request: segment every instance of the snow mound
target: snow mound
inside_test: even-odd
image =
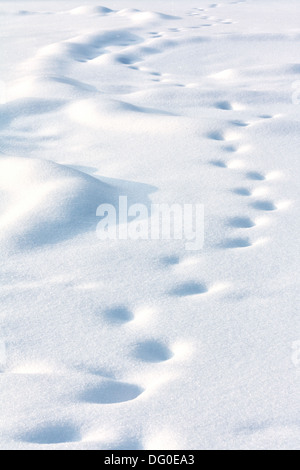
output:
[[[89,16],[96,15],[105,15],[109,14],[113,12],[114,11],[106,7],[100,6],[80,6],[69,11],[73,15],[91,15]]]
[[[137,9],[123,9],[116,13],[120,16],[124,16],[135,22],[159,22],[162,20],[175,20],[179,19],[178,17],[161,13],[148,11],[141,11]]]
[[[116,189],[109,185],[79,171],[48,161],[14,157],[0,159],[0,190],[1,196],[0,211],[1,243],[21,248],[39,246],[60,241],[64,239],[71,238],[84,229],[87,230],[92,227],[98,205],[104,202],[110,203],[115,201]]]

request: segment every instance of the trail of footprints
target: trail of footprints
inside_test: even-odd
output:
[[[141,385],[134,383],[121,381],[116,379],[109,373],[103,369],[97,370],[87,370],[88,374],[99,377],[101,379],[98,383],[92,380],[90,385],[86,385],[83,390],[76,394],[76,400],[80,403],[91,406],[111,406],[136,400],[148,390]],[[71,423],[62,419],[57,421],[47,421],[21,435],[16,436],[16,439],[35,445],[55,445],[71,443],[77,443],[81,444],[89,440],[86,436],[82,435],[81,431]],[[129,349],[129,354],[133,360],[149,366],[166,362],[170,360],[174,357],[174,353],[164,341],[152,338],[143,340],[133,341]],[[126,325],[135,321],[135,315],[127,305],[119,305],[102,310],[102,319],[110,329],[127,327]],[[94,436],[92,440],[102,449],[108,448],[123,449],[143,449],[143,444],[133,436],[133,437],[126,441],[118,440],[116,444],[104,442],[101,437]],[[18,371],[12,371],[13,373],[24,374],[28,373],[26,366]],[[38,375],[42,372],[39,370],[34,371],[34,366],[31,366],[30,375]],[[45,374],[52,373],[51,371],[44,371]]]
[[[98,371],[102,381],[97,384],[93,382],[80,392],[77,398],[79,402],[92,406],[106,406],[138,400],[147,390],[139,384],[121,381],[109,376],[102,371]],[[250,169],[244,171],[242,178],[245,184],[238,185],[231,190],[239,198],[248,198],[250,207],[259,212],[270,212],[278,210],[278,206],[275,201],[266,197],[267,190],[264,185],[274,176]],[[24,441],[34,444],[46,445],[73,442],[81,442],[85,439],[78,428],[69,422],[63,420],[59,422],[47,422],[18,437]],[[162,340],[154,338],[147,338],[130,344],[130,354],[132,359],[153,367],[171,360],[175,354],[171,347]],[[251,123],[237,119],[230,122],[230,130],[217,130],[209,133],[206,137],[222,145],[222,149],[230,154],[237,154],[242,152],[243,148],[235,142],[239,139],[241,129],[246,129]],[[203,282],[191,280],[177,283],[165,294],[179,300],[190,296],[197,297],[222,289],[222,285],[209,287]],[[106,309],[102,312],[103,320],[109,328],[125,327],[135,321],[135,313],[126,305],[117,305]],[[101,36],[91,38],[91,46],[83,50],[76,44],[69,48],[70,55],[77,60],[90,60],[101,54],[100,47],[109,46],[112,38]],[[238,214],[225,221],[226,226],[235,231],[250,231],[256,227],[257,219]],[[160,80],[161,73],[136,65],[141,59],[128,55],[124,57],[120,55],[118,59],[120,63],[134,69],[148,73],[155,80]],[[239,249],[251,247],[254,243],[247,237],[243,235],[223,240],[222,249]],[[208,162],[218,169],[233,169],[241,167],[239,160],[227,161],[219,159]],[[229,22],[232,20],[223,20],[210,17],[204,9],[196,8],[187,14],[199,17],[204,20],[214,20],[217,24]],[[124,32],[116,44],[126,48],[137,42],[140,38]],[[169,269],[180,264],[180,257],[175,254],[160,259],[162,267]],[[224,111],[234,111],[240,109],[239,105],[225,100],[215,103],[215,108]],[[123,444],[124,449],[142,448],[142,443],[133,437]],[[149,32],[150,40],[158,40],[163,37],[163,33],[155,32]],[[169,28],[170,32],[176,33],[181,30],[177,28]],[[211,4],[207,10],[217,8],[219,4]],[[260,119],[272,119],[270,115],[262,115]],[[117,448],[122,449],[122,443],[118,442]],[[106,448],[104,443],[101,448]]]
[[[109,380],[99,386],[88,387],[80,397],[86,403],[102,405],[106,404],[121,403],[137,399],[146,391],[137,384],[119,382],[114,380]],[[151,364],[169,361],[175,355],[168,346],[156,339],[148,339],[134,344],[131,352],[132,356],[138,361]],[[268,212],[278,210],[276,203],[272,200],[255,197],[255,191],[262,194],[266,191],[264,187],[251,189],[247,186],[240,186],[231,190],[238,196],[251,198],[250,206],[258,211]],[[179,298],[183,298],[191,296],[200,296],[214,291],[204,283],[196,281],[186,281],[175,285],[167,294]],[[104,317],[110,325],[124,325],[134,320],[134,314],[125,306],[118,306],[104,311]],[[238,215],[228,219],[225,224],[234,230],[245,231],[253,229],[257,224],[250,216]],[[246,236],[227,238],[222,244],[223,249],[238,249],[250,247],[254,244]],[[245,182],[259,184],[265,183],[273,178],[275,174],[265,174],[254,170],[244,171],[243,178]],[[209,133],[208,138],[222,143],[233,139],[233,135],[220,131]],[[161,264],[167,268],[180,264],[180,258],[176,255],[170,255],[161,259]],[[228,103],[216,104],[219,109],[230,110],[235,108]],[[246,127],[250,124],[242,121],[234,121],[230,123],[241,128]],[[212,163],[216,166],[222,168],[228,168],[226,162],[221,161]],[[227,147],[228,152],[238,152],[240,147],[232,145]]]
[[[92,382],[83,389],[77,396],[78,402],[91,406],[111,406],[138,400],[148,390],[140,384],[121,381],[109,376],[102,371],[89,371],[93,374],[99,375],[102,380],[98,383]],[[63,420],[59,422],[47,422],[27,432],[17,438],[29,443],[39,445],[56,445],[68,443],[82,443],[88,440],[76,426],[69,422]],[[242,175],[245,185],[238,186],[232,189],[233,193],[242,198],[249,198],[249,205],[258,212],[270,212],[278,210],[278,205],[271,199],[261,197],[267,190],[264,185],[270,180],[278,176],[278,174],[264,174],[253,169],[244,171]],[[154,367],[172,360],[175,354],[171,347],[163,341],[155,338],[146,338],[146,339],[133,342],[129,347],[131,358],[136,361]],[[197,297],[212,293],[227,287],[222,285],[216,286],[208,286],[204,283],[191,280],[175,284],[166,295],[179,299],[189,297]],[[103,320],[109,328],[122,328],[135,321],[135,313],[126,305],[117,305],[105,309],[102,313]],[[235,231],[250,231],[256,227],[257,221],[251,217],[239,214],[226,220],[225,225]],[[120,440],[114,444],[103,442],[95,436],[95,441],[101,449],[110,448],[143,449],[143,443],[133,436],[128,440]],[[247,237],[243,236],[229,238],[222,242],[222,249],[244,249],[255,245]],[[177,254],[162,257],[160,261],[162,268],[168,269],[180,265],[182,261]],[[223,143],[227,142],[228,134],[222,131],[217,131],[208,135],[207,138]],[[217,162],[211,162],[214,166],[225,169],[229,167],[227,163],[221,160]],[[216,107],[225,110],[232,110],[233,106],[224,102],[221,107],[219,102]],[[239,146],[230,146],[229,152],[239,152]]]
[[[267,197],[269,190],[267,183],[281,176],[280,172],[274,172],[265,174],[259,171],[253,170],[245,170],[241,177],[245,184],[244,186],[238,186],[232,189],[232,192],[238,196],[245,198],[249,198],[249,207],[257,211],[268,213],[278,210],[286,205],[286,203],[277,203],[272,199]],[[240,135],[230,131],[213,131],[208,134],[207,138],[222,143],[226,142],[226,146],[223,146],[223,150],[232,153],[243,153],[244,147],[230,143],[240,139]],[[235,230],[248,232],[261,223],[266,223],[266,218],[254,219],[247,216],[239,215],[226,221],[226,225]],[[221,247],[230,249],[241,248],[247,248],[264,241],[264,239],[260,239],[255,242],[250,241],[249,236],[240,236],[226,239],[221,243]],[[221,169],[243,169],[247,164],[245,160],[227,160],[219,159],[219,160],[210,160],[209,164]],[[266,119],[272,119],[272,115],[260,115],[258,121],[252,123],[239,120],[234,120],[229,122],[230,126],[245,128],[251,125],[261,122]],[[233,105],[229,102],[225,101],[214,104],[216,108],[225,111],[233,111],[240,108],[238,105]],[[255,183],[256,187],[252,188]]]
[[[224,24],[232,24],[233,22],[231,19],[227,18],[219,18],[210,14],[213,10],[213,12],[221,5],[216,3],[211,3],[213,4],[209,4],[206,8],[203,8],[195,7],[188,11],[187,10],[187,15],[191,17],[194,17],[200,20],[202,20],[200,27],[205,27],[216,26]]]
[[[56,75],[56,70],[52,67],[58,65],[64,76],[68,76],[68,69],[72,61],[86,63],[106,57],[126,67],[149,75],[149,80],[163,84],[184,87],[183,83],[177,83],[176,78],[142,66],[146,56],[158,53],[162,49],[179,45],[176,35],[188,30],[184,28],[171,27],[164,31],[148,31],[148,38],[144,37],[130,27],[119,31],[105,33],[87,34],[73,38],[42,48],[35,57],[26,64],[26,69],[43,73],[47,72],[46,76],[51,76],[52,81],[58,81],[63,78]],[[142,9],[131,12],[112,10],[100,7],[95,8],[82,7],[68,13],[70,14],[95,15],[127,15],[130,20],[132,15],[142,15]],[[210,4],[207,9],[196,8],[186,14],[194,16],[218,7],[218,4]],[[230,24],[232,21],[202,15],[203,19],[211,18],[216,24]],[[203,24],[199,26],[192,26],[187,28],[196,28],[206,26],[211,26],[211,24]],[[65,84],[76,84],[68,77]],[[167,21],[177,19],[172,17],[166,17]],[[226,103],[220,103],[220,106],[226,106]],[[68,14],[63,10],[60,14]],[[81,84],[84,88],[87,84]]]
[[[52,70],[52,64],[54,64],[53,80],[62,80],[54,74],[58,65],[67,75],[69,63],[73,61],[87,63],[109,52],[109,46],[118,46],[119,50],[115,55],[116,62],[122,65],[147,74],[154,80],[160,80],[161,73],[142,66],[146,52],[146,48],[140,56],[139,48],[148,44],[140,37],[125,29],[116,35],[115,32],[84,36],[58,43],[43,49],[32,61],[33,69],[39,72],[46,68]],[[85,371],[94,376],[99,376],[100,380],[93,380],[81,391],[77,394],[76,401],[90,407],[112,406],[137,400],[147,391],[142,385],[121,380],[111,376],[104,371]],[[80,430],[72,423],[62,418],[61,420],[48,420],[37,426],[33,426],[23,434],[15,436],[16,440],[20,440],[37,445],[56,445],[68,443],[81,443],[85,439]],[[132,343],[129,347],[129,356],[135,361],[150,367],[155,367],[171,360],[175,354],[171,347],[160,339],[148,337]],[[102,313],[104,323],[110,328],[126,328],[126,325],[135,321],[134,312],[126,305],[117,305],[106,309]],[[177,286],[167,294],[177,297],[182,297],[190,295],[201,294],[207,291],[206,286],[191,282]],[[4,370],[8,373],[35,376],[39,378],[41,374],[51,377],[54,371],[43,369],[37,364],[24,364],[17,370]],[[133,437],[130,442],[117,443],[117,448],[142,448],[142,444]],[[151,32],[150,41],[162,39],[165,33]],[[176,263],[176,259],[169,259],[166,264]],[[71,78],[66,78],[66,83],[74,83]],[[182,30],[174,28],[174,34]]]

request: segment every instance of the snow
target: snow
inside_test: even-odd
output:
[[[100,2],[33,0],[8,2],[0,1],[1,46],[0,55],[0,298],[0,449],[121,449],[299,449],[300,440],[299,417],[299,320],[297,316],[299,261],[299,157],[300,37],[298,0],[224,0],[216,5],[204,0],[104,0]],[[123,195],[131,205],[174,204],[203,204],[205,211],[205,243],[201,250],[187,251],[185,239],[100,240],[96,233],[99,204],[117,205]]]

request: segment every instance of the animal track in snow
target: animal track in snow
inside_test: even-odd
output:
[[[264,175],[258,172],[254,171],[251,171],[246,174],[246,178],[250,180],[259,181],[263,181],[267,178]]]
[[[161,259],[161,263],[166,266],[171,266],[178,265],[180,262],[180,258],[176,255],[168,255],[170,256],[166,256],[162,258]]]
[[[81,437],[79,432],[72,424],[68,423],[62,423],[58,422],[56,423],[49,423],[43,424],[33,429],[22,436],[20,436],[23,441],[33,444],[47,445],[56,444],[66,443],[71,442],[77,442],[81,440]]]
[[[225,138],[225,137],[224,133],[219,131],[213,131],[208,134],[208,138],[212,140],[221,141],[227,140]]]
[[[228,166],[226,162],[222,160],[213,160],[209,162],[210,164],[210,165],[220,168],[227,168]]]
[[[232,190],[232,192],[240,196],[249,197],[252,195],[250,189],[244,187],[240,187]]]
[[[226,162],[222,160],[213,160],[209,162],[210,164],[211,165],[219,168],[238,169],[242,168],[245,166],[245,162],[243,160],[235,159],[227,162]]]
[[[267,239],[260,239],[252,243],[248,237],[232,237],[225,240],[221,243],[221,247],[227,249],[244,249],[265,241]],[[248,216],[238,216],[227,219],[227,225],[234,229],[249,229],[255,227],[256,223]],[[254,182],[259,182],[276,179],[281,176],[281,172],[272,172],[266,175],[258,171],[252,170],[245,173],[245,178]],[[236,133],[229,131],[224,131],[216,130],[208,133],[207,137],[212,140],[220,142],[235,140],[240,137]],[[246,165],[244,160],[236,160],[226,161],[219,159],[217,160],[212,160],[208,163],[218,168],[239,169]],[[265,199],[258,199],[250,204],[252,208],[262,211],[275,211],[280,207],[271,200]],[[250,197],[255,195],[262,196],[266,194],[267,189],[262,187],[252,190],[246,187],[237,187],[231,191],[239,196]],[[225,111],[233,111],[234,107],[230,101],[220,101],[215,104],[215,108]],[[231,153],[235,153],[244,148],[233,144],[223,145],[223,150]],[[230,122],[234,127],[248,127],[251,123],[247,121],[238,119],[235,119]],[[282,203],[282,208],[287,207],[288,203]],[[272,117],[265,115],[265,119]],[[236,105],[236,110],[240,107]],[[263,226],[266,221],[262,221]]]
[[[155,363],[167,361],[173,357],[173,353],[167,346],[160,342],[156,340],[148,340],[143,342],[137,343],[134,348],[133,354],[136,358],[141,360],[144,362],[151,362]]]
[[[235,111],[243,109],[241,108],[243,107],[239,104],[234,102],[226,101],[226,100],[224,101],[219,101],[215,103],[214,107],[217,109],[227,111]]]
[[[240,148],[234,145],[226,145],[228,146],[224,146],[223,149],[224,150],[227,152],[229,152],[233,153],[238,152],[239,149]]]
[[[235,120],[230,123],[233,125],[239,127],[247,127],[251,125],[250,123],[245,121],[239,120]]]
[[[183,297],[204,294],[208,292],[208,289],[205,284],[197,282],[198,281],[188,281],[190,282],[185,282],[177,285],[170,291],[171,295],[179,297]]]
[[[252,246],[252,244],[248,238],[244,238],[240,237],[241,238],[234,238],[226,239],[223,244],[222,242],[222,247],[227,249],[242,248],[247,248]]]
[[[291,205],[291,201],[283,201],[276,203],[274,201],[270,200],[258,200],[254,202],[253,201],[252,205],[255,209],[264,211],[268,211],[283,210],[287,208]]]
[[[260,115],[259,118],[264,119],[271,119],[274,117],[271,115],[263,114],[265,115]]]
[[[228,101],[223,101],[216,103],[215,106],[217,109],[229,111],[229,110],[233,110],[234,108],[232,104]]]
[[[113,307],[108,309],[104,312],[105,317],[109,323],[116,324],[120,324],[129,322],[133,320],[134,316],[132,312],[125,306],[120,305],[120,306]]]
[[[242,217],[234,217],[229,219],[228,221],[228,225],[234,228],[251,228],[255,226],[256,225],[249,217],[245,217],[241,216]]]
[[[258,210],[265,211],[273,211],[277,210],[277,208],[274,202],[270,200],[258,200],[252,203],[252,207]]]
[[[108,404],[121,403],[134,400],[140,396],[145,390],[134,384],[109,380],[97,385],[93,385],[89,387],[80,395],[81,401],[92,404]]]
[[[217,141],[233,141],[239,139],[239,135],[235,132],[231,131],[212,131],[207,134],[207,137],[212,140]]]

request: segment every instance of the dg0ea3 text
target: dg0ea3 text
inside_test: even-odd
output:
[[[157,455],[159,456],[153,455],[149,455],[149,459],[148,461],[149,465],[159,464],[160,465],[194,465],[195,461],[195,459],[194,455]]]

